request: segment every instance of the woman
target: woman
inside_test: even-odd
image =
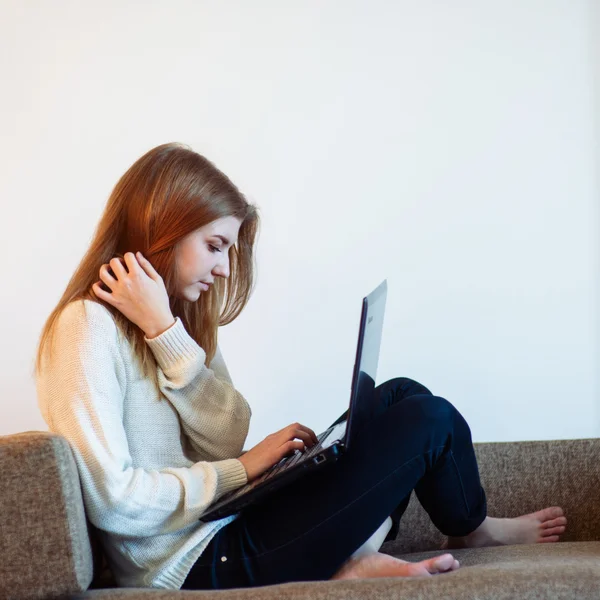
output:
[[[217,342],[218,326],[233,321],[246,305],[253,285],[253,254],[258,226],[257,211],[222,172],[188,147],[172,143],[153,148],[133,164],[115,186],[89,248],[42,332],[35,368],[39,407],[50,429],[70,441],[79,470],[87,517],[96,527],[113,574],[119,586],[197,589],[255,586],[291,581],[390,576],[423,576],[455,570],[459,563],[448,553],[417,563],[407,563],[378,552],[383,540],[393,538],[413,488],[434,523],[448,538],[448,547],[557,541],[567,525],[561,509],[555,506],[515,519],[488,518],[468,425],[452,404],[407,377],[391,380],[375,389],[380,409],[362,429],[356,443],[333,467],[327,466],[272,494],[266,501],[217,522],[202,522],[202,515],[220,496],[255,479],[293,450],[309,448],[317,439],[312,429],[294,422],[243,453],[252,409],[232,383]]]

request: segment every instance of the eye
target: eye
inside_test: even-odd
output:
[[[217,252],[221,252],[221,250],[215,246],[210,244],[209,245],[210,252],[214,253]]]

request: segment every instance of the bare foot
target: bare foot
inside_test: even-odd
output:
[[[331,579],[350,579],[384,577],[422,577],[452,571],[459,568],[459,562],[450,554],[445,554],[416,563],[410,563],[382,553],[377,552],[349,559]]]
[[[536,512],[515,518],[495,518],[487,517],[480,527],[470,534],[464,537],[449,537],[445,548],[456,548],[522,544],[547,543],[558,542],[566,528],[567,520],[562,509],[558,507],[549,507]]]

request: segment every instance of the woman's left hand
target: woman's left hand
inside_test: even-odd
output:
[[[128,252],[123,255],[127,270],[120,257],[113,258],[108,264],[103,264],[100,268],[99,274],[101,281],[94,283],[92,289],[98,298],[107,302],[116,308],[143,331],[148,339],[156,337],[168,329],[176,322],[170,309],[169,298],[162,278],[146,258],[139,253]],[[101,286],[102,281],[112,291],[104,291]],[[114,276],[108,270],[109,265],[112,269]]]

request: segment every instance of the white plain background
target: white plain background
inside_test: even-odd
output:
[[[296,419],[320,432],[346,408],[362,297],[387,276],[389,289],[378,382],[397,376],[412,377],[455,404],[469,421],[475,441],[577,438],[599,435],[599,242],[600,32],[597,0],[316,1],[116,1],[88,2],[4,0],[0,6],[0,129],[0,187],[2,215],[0,434],[47,429],[38,411],[31,369],[39,332],[84,253],[113,185],[138,156],[162,142],[183,141],[215,162],[262,210],[257,289],[241,318],[221,331],[221,346],[236,385],[254,407],[247,447]]]

